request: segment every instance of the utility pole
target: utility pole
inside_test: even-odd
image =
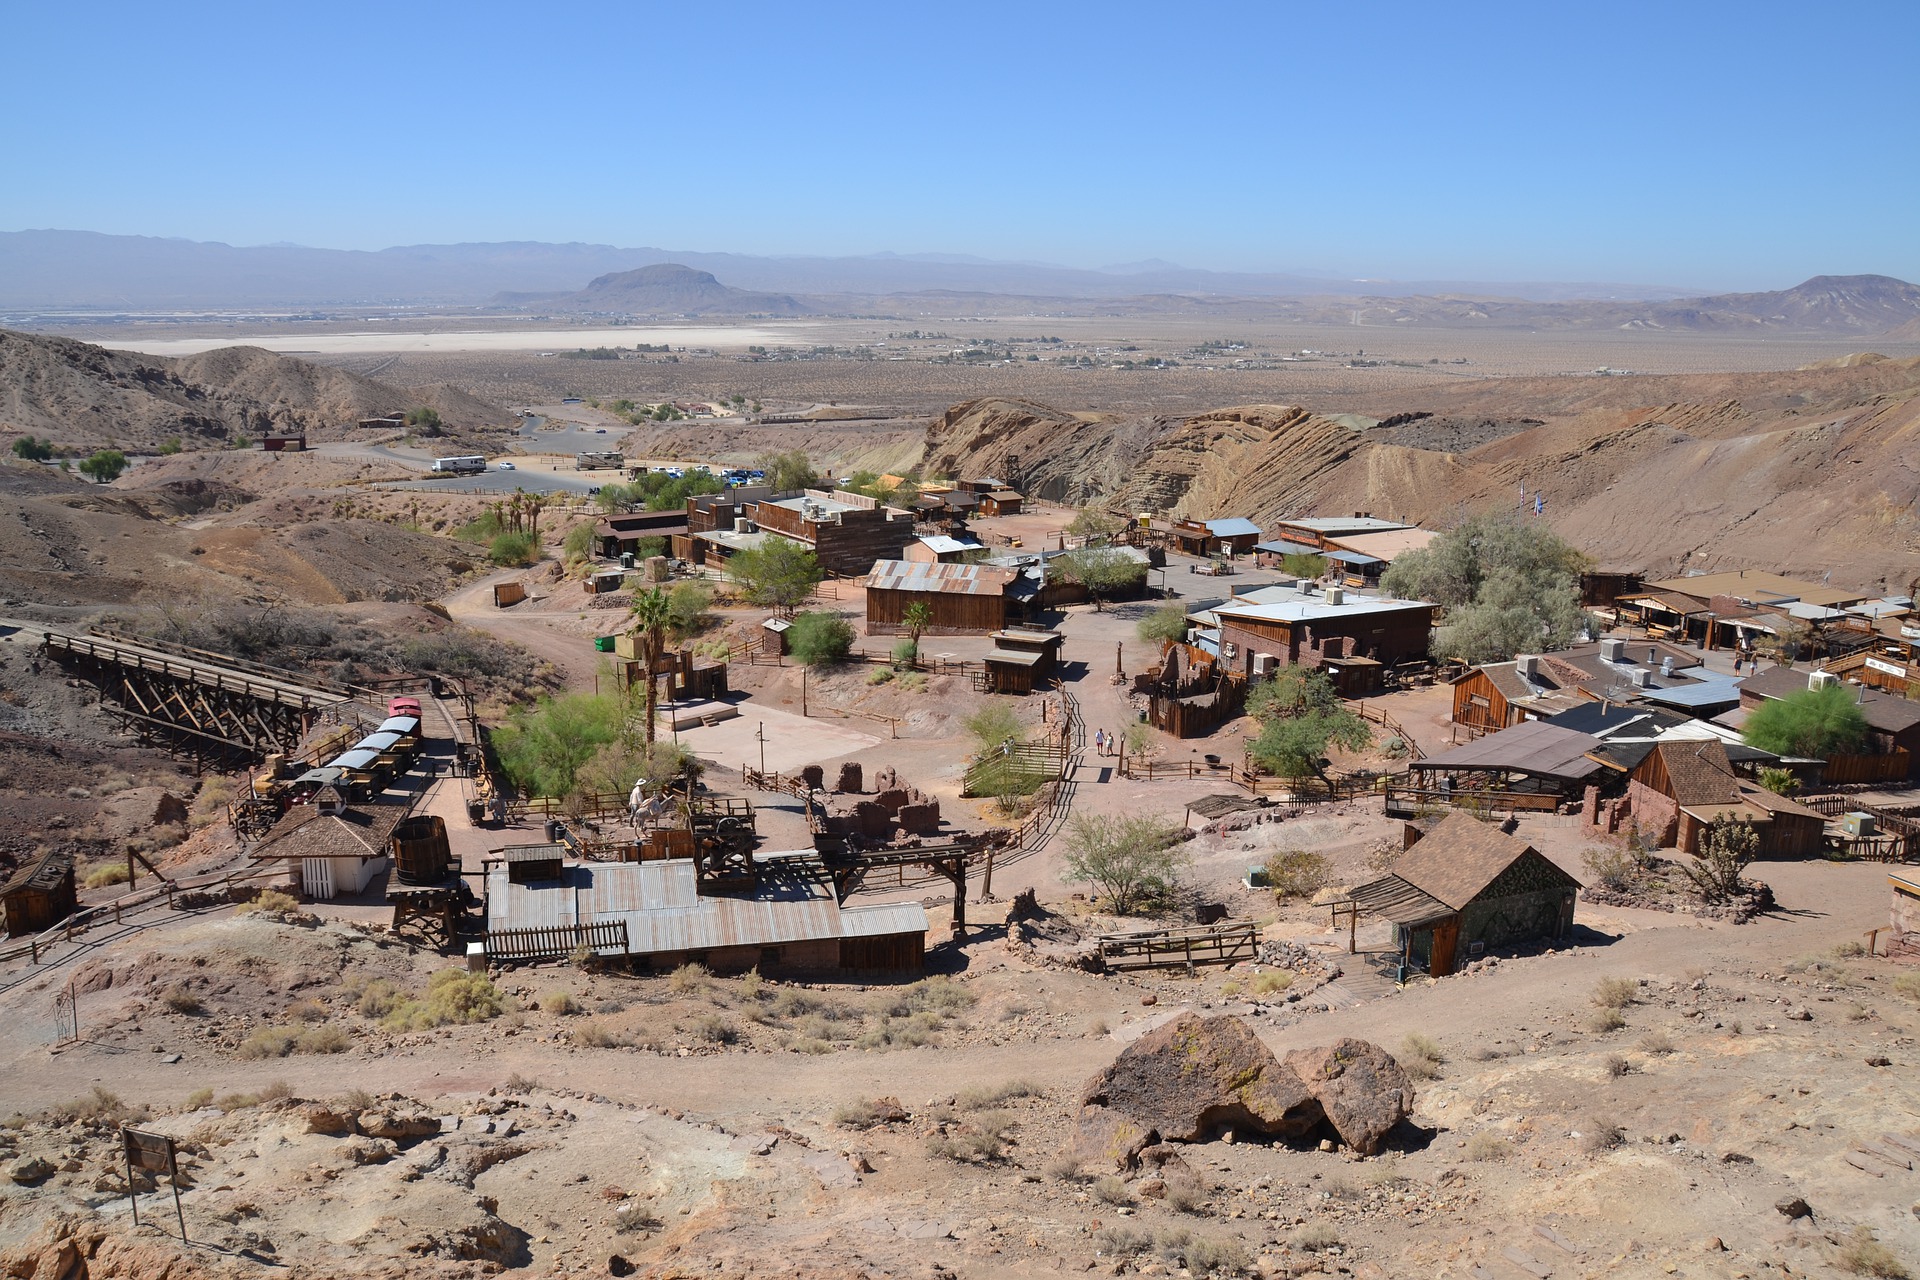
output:
[[[756,737],[759,743],[760,763],[760,771],[764,776],[765,770],[765,763],[764,746],[765,742],[764,727],[765,722],[761,721],[757,730]]]

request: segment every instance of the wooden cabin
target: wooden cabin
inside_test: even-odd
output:
[[[1010,620],[1011,589],[1019,576],[1015,571],[982,564],[919,563],[899,560],[876,561],[866,581],[866,627],[868,635],[889,635],[905,633],[904,612],[915,603],[926,604],[932,618],[923,635],[986,635],[1003,630]]]
[[[995,648],[988,650],[983,659],[991,692],[1023,696],[1045,686],[1055,671],[1063,638],[1060,632],[1014,629],[990,633]]]
[[[322,788],[314,804],[294,805],[248,854],[254,862],[282,862],[298,879],[302,893],[311,900],[324,900],[361,893],[387,868],[393,834],[407,812],[405,805],[349,805],[339,802],[329,788]]]
[[[51,849],[36,860],[23,865],[0,888],[0,901],[4,906],[7,935],[14,937],[44,932],[73,914],[77,908],[76,874],[73,854]]]
[[[1659,742],[1630,773],[1627,800],[1634,824],[1661,844],[1697,856],[1701,851],[1704,834],[1716,818],[1726,817],[1752,826],[1759,838],[1760,857],[1800,857],[1820,854],[1826,821],[1820,813],[1738,776],[1721,741],[1685,739]]]

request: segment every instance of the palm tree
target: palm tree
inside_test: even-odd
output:
[[[668,597],[663,589],[656,587],[636,594],[631,609],[630,633],[634,638],[636,651],[646,682],[644,697],[644,740],[650,747],[656,739],[657,689],[655,670],[667,644],[671,619]]]

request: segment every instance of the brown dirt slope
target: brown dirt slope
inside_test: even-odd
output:
[[[0,434],[33,433],[63,445],[85,448],[112,445],[131,450],[151,450],[175,435],[188,445],[277,432],[303,432],[315,440],[347,438],[358,419],[423,404],[433,405],[452,429],[503,425],[508,416],[501,408],[450,387],[411,391],[256,348],[225,348],[179,359],[142,356],[71,340],[0,330]]]

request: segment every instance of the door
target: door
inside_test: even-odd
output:
[[[1435,923],[1432,928],[1432,936],[1429,972],[1432,977],[1442,977],[1453,973],[1459,935],[1459,919],[1457,915]]]
[[[335,892],[331,859],[323,858],[307,858],[302,860],[302,890],[309,898],[317,900],[332,900]]]

